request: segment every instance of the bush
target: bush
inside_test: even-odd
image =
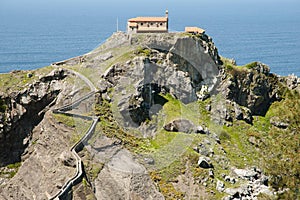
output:
[[[231,137],[227,132],[223,130],[223,132],[222,130],[219,137],[221,141],[222,140],[225,141],[226,140],[230,140],[231,138]]]
[[[17,162],[12,164],[7,165],[7,168],[10,169],[17,169],[21,166],[21,162]]]
[[[6,103],[1,99],[0,100],[0,112],[2,112],[2,113],[6,111],[7,107],[8,106],[4,104]]]
[[[147,48],[145,48],[139,47],[137,50],[137,54],[139,54],[149,57],[151,54],[151,50]]]
[[[246,67],[248,69],[252,69],[256,67],[258,63],[257,62],[253,62],[248,64],[247,64],[243,67]]]

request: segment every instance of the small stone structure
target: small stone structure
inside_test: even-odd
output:
[[[168,10],[166,10],[166,13],[165,17],[140,17],[132,18],[128,20],[127,31],[129,33],[167,33],[168,31]]]
[[[201,34],[205,33],[205,30],[198,27],[185,27],[185,32],[195,34]]]

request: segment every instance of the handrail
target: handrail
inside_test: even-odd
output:
[[[67,104],[59,108],[55,109],[53,109],[53,112],[66,111],[72,110],[75,106],[76,107],[83,101],[94,95],[96,93],[93,91],[91,92],[90,92],[84,96],[80,98],[69,104]]]
[[[90,87],[91,91],[87,94],[71,103],[52,110],[53,113],[59,114],[63,114],[68,116],[72,116],[77,118],[81,118],[87,120],[93,120],[93,122],[82,138],[73,145],[70,150],[74,156],[76,160],[76,172],[74,176],[68,180],[56,194],[49,198],[49,200],[57,200],[64,199],[68,193],[72,188],[74,186],[80,182],[83,175],[84,175],[83,164],[82,160],[81,159],[77,153],[82,150],[82,149],[87,142],[91,137],[94,132],[96,126],[99,119],[99,117],[95,116],[86,116],[77,114],[69,113],[65,112],[71,110],[75,107],[76,107],[83,101],[89,98],[95,94],[97,90],[96,88],[91,81],[89,81],[86,77],[79,73],[72,70],[68,70],[71,72],[76,75],[84,81]]]

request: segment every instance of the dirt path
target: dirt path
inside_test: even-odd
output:
[[[74,144],[70,150],[75,158],[76,160],[76,172],[74,176],[69,179],[57,193],[53,196],[48,199],[52,200],[61,199],[67,196],[69,192],[72,188],[74,186],[81,182],[81,180],[84,174],[83,165],[83,163],[80,157],[77,153],[82,150],[84,146],[91,137],[94,132],[97,123],[99,119],[97,116],[86,116],[78,114],[72,114],[66,111],[70,111],[74,108],[78,106],[84,101],[95,94],[97,91],[97,89],[90,80],[83,75],[75,71],[67,69],[64,70],[67,70],[81,79],[89,86],[91,91],[86,95],[85,95],[74,101],[70,104],[64,105],[58,108],[52,110],[53,113],[65,114],[65,115],[74,117],[78,118],[82,118],[88,120],[92,120],[93,122],[87,131],[84,135],[79,141]]]

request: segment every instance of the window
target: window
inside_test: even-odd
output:
[[[151,26],[153,26],[153,23],[150,23]]]
[[[163,26],[163,23],[160,23],[160,26]]]
[[[141,26],[143,26],[143,23],[141,23]]]

